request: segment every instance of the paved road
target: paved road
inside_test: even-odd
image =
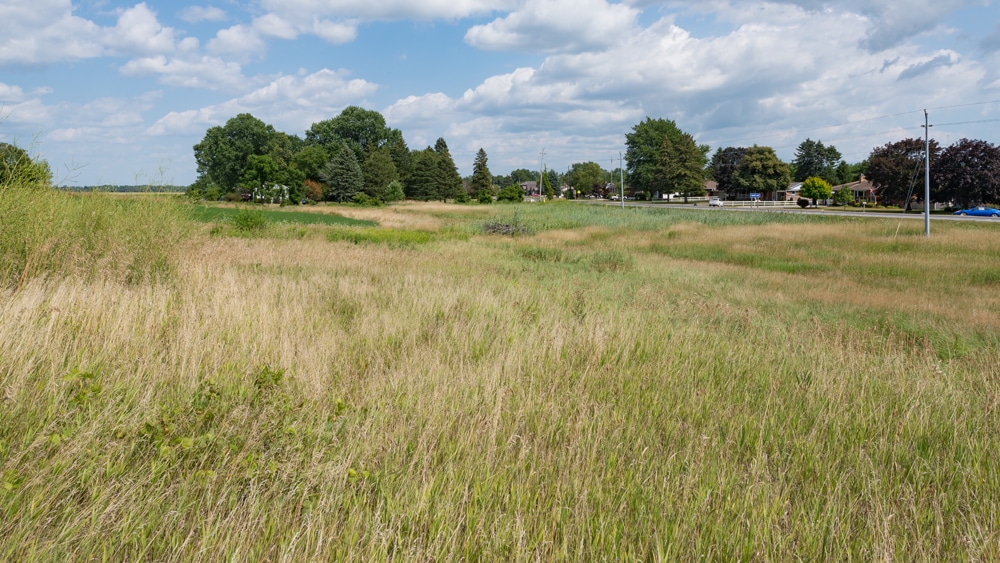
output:
[[[925,214],[918,212],[903,213],[897,212],[815,210],[794,208],[756,207],[728,207],[718,208],[708,207],[706,203],[697,204],[660,204],[644,202],[626,201],[625,207],[641,207],[671,209],[701,210],[707,212],[733,211],[800,214],[823,216],[836,216],[923,220]],[[943,215],[931,214],[932,221],[981,221],[1000,224],[1000,219],[987,217],[957,216],[949,214]],[[620,202],[592,200],[588,203],[602,204],[612,206],[621,206]]]

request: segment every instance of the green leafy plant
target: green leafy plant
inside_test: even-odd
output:
[[[231,221],[234,228],[241,233],[247,233],[263,231],[268,226],[269,222],[262,211],[254,209],[242,209],[232,216]]]

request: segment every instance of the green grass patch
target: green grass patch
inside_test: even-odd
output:
[[[382,244],[394,247],[409,247],[427,244],[441,237],[432,232],[417,230],[406,230],[383,228],[348,229],[337,228],[327,232],[326,237],[330,242],[344,241],[356,244]]]
[[[248,209],[257,220],[272,223],[286,223],[304,225],[364,226],[369,227],[378,225],[373,221],[354,219],[331,213],[307,212],[282,209],[272,209],[245,207],[238,208],[200,205],[194,205],[189,208],[189,216],[196,221],[208,223],[214,223],[225,222],[232,223],[240,221],[248,215]]]

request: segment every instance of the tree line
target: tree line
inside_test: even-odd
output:
[[[312,124],[303,137],[283,133],[248,113],[240,114],[227,121],[225,125],[210,128],[194,149],[198,178],[187,191],[192,197],[233,200],[248,199],[294,203],[322,201],[389,202],[403,199],[432,200],[463,199],[463,183],[445,140],[440,137],[433,147],[410,151],[400,130],[387,127],[383,116],[376,111],[350,106],[335,117]]]
[[[538,192],[551,198],[564,186],[569,186],[568,197],[593,195],[604,197],[618,191],[622,178],[629,194],[643,199],[671,193],[686,197],[705,195],[705,180],[715,180],[718,189],[728,194],[771,193],[786,190],[792,181],[802,182],[802,198],[830,199],[831,187],[859,180],[862,175],[871,182],[877,201],[902,206],[922,200],[925,141],[911,137],[874,148],[865,161],[847,164],[835,146],[808,138],[798,145],[793,161],[784,163],[770,146],[720,147],[710,158],[708,145],[700,144],[672,120],[645,118],[627,134],[623,169],[605,169],[593,161],[573,163],[563,175],[553,170],[516,169],[505,175],[491,175],[485,150],[477,151],[471,177],[461,178],[444,138],[421,150],[409,150],[400,130],[388,127],[381,113],[350,105],[337,116],[311,125],[302,137],[286,134],[248,113],[239,114],[220,126],[211,127],[194,148],[198,178],[186,191],[194,197],[212,199],[251,199],[289,203],[316,201],[390,202],[404,199],[469,201],[522,200],[522,183],[534,182]],[[1000,202],[1000,147],[985,141],[964,138],[945,148],[930,139],[929,146],[931,200],[961,207]],[[52,185],[52,174],[47,162],[10,143],[0,143],[0,185]]]
[[[715,180],[718,190],[731,194],[770,194],[788,189],[792,182],[802,182],[801,197],[815,200],[835,197],[844,204],[854,195],[849,191],[841,190],[833,197],[832,187],[857,181],[862,177],[871,182],[877,201],[902,206],[923,199],[923,175],[925,163],[925,141],[918,139],[905,139],[874,148],[866,160],[856,163],[847,163],[835,146],[808,139],[800,143],[791,162],[784,163],[771,147],[755,145],[751,147],[721,147],[708,159],[709,146],[696,144],[692,135],[680,130],[672,120],[646,118],[626,135],[627,184],[632,192],[640,197],[650,197],[659,194],[678,194],[685,197],[705,194],[705,180]],[[934,139],[929,142],[931,178],[931,200],[963,207],[989,202],[1000,202],[1000,147],[982,140],[961,139],[943,150]],[[594,183],[593,178],[607,174],[594,163],[572,166],[573,170],[588,171],[586,183]]]

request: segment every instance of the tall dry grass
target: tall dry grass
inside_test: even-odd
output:
[[[136,283],[169,276],[171,266],[167,256],[185,235],[186,223],[171,196],[121,198],[106,194],[73,194],[42,186],[5,183],[0,186],[0,284],[21,286],[36,278],[70,276],[98,278],[130,283]]]
[[[582,560],[995,559],[998,555],[998,344],[990,315],[966,318],[924,297],[943,294],[957,309],[977,302],[995,312],[992,275],[968,258],[998,243],[996,230],[949,227],[930,243],[875,222],[743,226],[670,219],[644,215],[637,230],[553,206],[524,212],[542,228],[536,237],[443,238],[417,247],[358,245],[315,237],[298,240],[199,238],[170,256],[175,269],[168,282],[128,284],[114,277],[37,277],[0,295],[0,374],[5,398],[0,420],[0,560],[219,560]],[[447,212],[433,208],[429,216],[447,222]],[[593,226],[555,228],[573,221]]]

